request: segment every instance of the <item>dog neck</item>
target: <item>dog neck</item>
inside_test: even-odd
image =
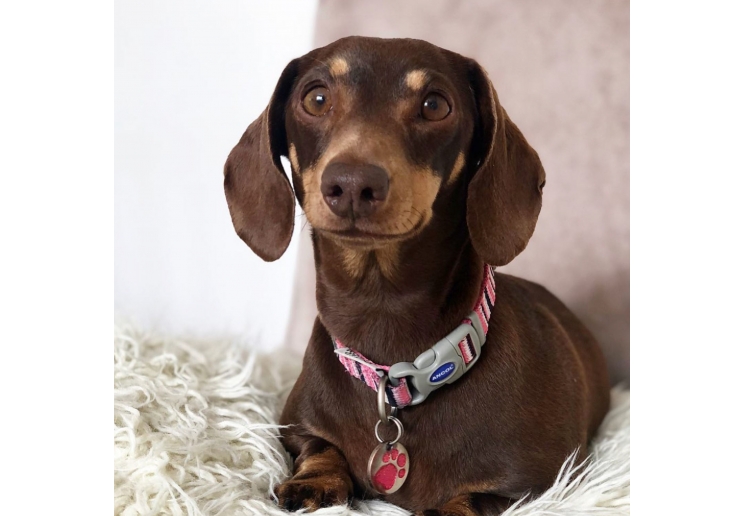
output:
[[[352,250],[317,232],[313,236],[317,276],[317,300],[320,320],[329,333],[377,363],[389,363],[411,360],[454,329],[470,311],[480,292],[484,264],[473,249],[464,220],[432,225],[410,240],[392,246],[362,251]]]

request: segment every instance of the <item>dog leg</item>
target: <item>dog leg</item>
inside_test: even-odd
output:
[[[290,511],[296,511],[302,509],[313,511],[318,508],[347,503],[352,493],[353,482],[350,476],[348,464],[346,460],[338,449],[323,439],[313,437],[303,442],[300,453],[295,461],[295,467],[294,476],[279,486],[276,490],[279,505]]]
[[[470,494],[460,495],[450,500],[441,507],[437,509],[428,509],[415,514],[417,516],[476,516],[495,515],[500,514],[508,508],[513,502],[511,499],[492,494],[482,493],[472,493]]]

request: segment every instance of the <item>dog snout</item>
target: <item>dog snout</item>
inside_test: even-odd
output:
[[[389,176],[383,168],[371,164],[357,165],[342,163],[331,163],[325,168],[321,180],[321,192],[326,203],[332,212],[339,217],[350,218],[362,218],[367,217],[374,213],[387,197],[389,190]]]

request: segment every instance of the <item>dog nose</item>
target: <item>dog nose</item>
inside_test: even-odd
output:
[[[321,180],[321,192],[326,203],[334,214],[340,217],[347,217],[362,218],[371,215],[384,201],[387,197],[389,189],[389,178],[387,173],[383,168],[373,165],[354,165],[343,163],[331,163],[325,168]]]

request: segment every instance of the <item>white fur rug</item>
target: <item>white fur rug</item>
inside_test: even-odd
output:
[[[202,342],[145,335],[128,326],[115,326],[114,349],[114,512],[123,515],[287,515],[275,505],[268,493],[289,474],[288,458],[278,439],[277,419],[284,399],[299,371],[301,361],[285,352],[258,356],[236,342]],[[614,389],[611,410],[593,447],[590,465],[573,482],[568,482],[572,465],[569,461],[553,487],[539,498],[509,509],[507,516],[542,515],[609,515],[630,514],[630,396],[629,391]],[[357,503],[352,508],[336,507],[318,510],[316,515],[406,515],[410,513],[386,503],[373,501]]]

